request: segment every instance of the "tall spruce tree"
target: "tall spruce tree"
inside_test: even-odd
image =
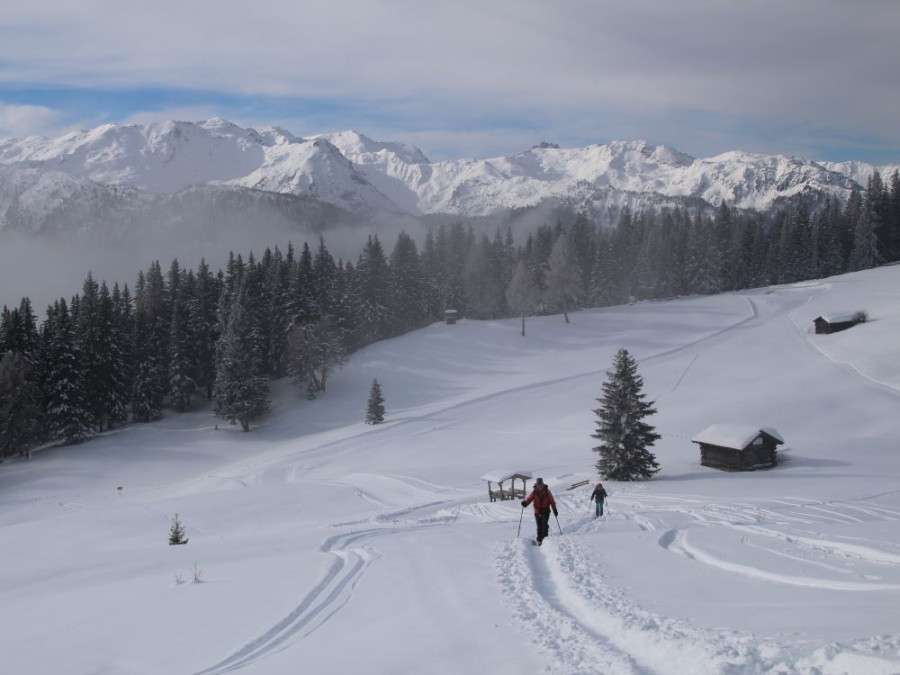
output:
[[[47,318],[42,329],[42,362],[44,369],[43,389],[44,395],[45,430],[50,440],[63,440],[67,443],[77,443],[88,437],[92,430],[92,417],[87,402],[84,375],[78,352],[75,332],[66,300],[60,299],[48,311]]]
[[[613,369],[602,386],[603,396],[597,400],[601,406],[593,411],[598,416],[596,430],[592,437],[599,440],[600,444],[592,449],[601,455],[595,466],[601,478],[620,481],[630,481],[649,478],[659,470],[659,465],[649,449],[660,437],[644,419],[656,412],[651,402],[644,402],[643,379],[638,373],[636,361],[626,349],[620,349],[614,358]]]
[[[219,298],[223,285],[221,274],[217,279],[211,272],[205,260],[202,258],[197,272],[194,288],[194,297],[190,304],[189,331],[194,344],[197,371],[195,376],[197,385],[205,390],[206,398],[211,400],[215,378],[215,348],[218,336],[217,310]]]
[[[39,391],[35,381],[34,369],[25,356],[20,352],[8,351],[0,355],[0,461],[9,456],[19,454],[28,456],[31,448],[38,443],[41,412]]]
[[[395,333],[394,319],[389,298],[390,290],[390,272],[381,243],[377,236],[370,236],[357,264],[354,290],[357,345],[361,347],[391,336]]]
[[[191,397],[196,389],[196,383],[194,377],[197,370],[194,354],[194,344],[190,336],[189,325],[188,302],[179,291],[174,299],[172,305],[173,315],[170,324],[168,363],[168,396],[172,407],[179,412],[183,412],[190,408]]]
[[[367,403],[365,419],[365,424],[379,424],[384,421],[385,409],[384,400],[380,385],[376,379],[373,379],[370,389],[369,397]]]
[[[156,333],[153,327],[156,323],[153,312],[148,301],[146,277],[141,271],[136,284],[132,342],[133,347],[134,373],[131,383],[131,412],[133,421],[141,423],[153,422],[161,418],[166,385],[165,371],[158,357]]]
[[[427,322],[424,279],[418,252],[415,242],[407,233],[401,232],[398,236],[395,246],[390,258],[390,272],[388,285],[390,310],[395,322],[394,330],[401,334],[423,326]]]
[[[134,376],[133,356],[134,318],[130,292],[126,284],[121,291],[116,283],[108,299],[112,325],[110,340],[108,368],[113,382],[106,404],[105,415],[108,427],[123,423],[127,418]],[[101,285],[101,297],[106,286]]]
[[[245,432],[250,430],[250,422],[262,415],[269,408],[268,391],[268,379],[262,374],[257,335],[259,327],[247,306],[248,295],[242,283],[236,289],[231,305],[220,308],[220,321],[221,329],[216,352],[216,381],[214,391],[215,413],[233,424],[239,422]],[[223,300],[227,299],[228,295],[223,293]]]
[[[552,309],[562,310],[565,322],[569,323],[569,309],[575,305],[583,294],[582,285],[582,273],[577,255],[568,234],[564,233],[559,236],[554,244],[547,264],[545,300]]]
[[[464,287],[467,311],[467,316],[477,319],[488,319],[497,317],[503,301],[505,285],[498,274],[499,270],[497,263],[492,254],[492,246],[484,234],[469,251],[464,271]]]
[[[4,305],[0,320],[0,458],[15,454],[29,455],[30,449],[40,441],[40,431],[43,423],[42,416],[40,377],[40,340],[29,298],[23,298],[19,307],[10,311]]]
[[[521,317],[521,334],[524,338],[526,332],[525,321],[527,316],[533,313],[539,294],[538,290],[534,283],[534,279],[529,270],[526,259],[522,258],[518,262],[506,291],[506,299],[511,310]]]

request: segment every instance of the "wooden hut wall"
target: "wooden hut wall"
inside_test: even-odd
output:
[[[741,471],[774,466],[776,462],[775,445],[767,442],[760,445],[751,445],[743,450],[739,450],[706,444],[701,444],[701,465],[727,471]]]
[[[736,450],[713,445],[701,444],[701,465],[728,471],[739,471],[743,468],[742,463],[741,452]]]
[[[764,442],[758,445],[751,445],[742,452],[743,469],[747,470],[755,468],[771,467],[776,464],[775,445],[769,442]]]

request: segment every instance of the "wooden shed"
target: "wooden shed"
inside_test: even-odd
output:
[[[701,465],[726,471],[746,471],[773,467],[777,462],[777,446],[785,442],[775,429],[736,424],[714,424],[690,439],[701,447]]]
[[[845,330],[861,322],[860,312],[819,316],[814,319],[815,334],[828,334],[840,331]]]
[[[448,325],[455,325],[459,317],[459,312],[455,309],[446,309],[444,312],[445,323]]]
[[[524,499],[528,492],[527,483],[532,477],[532,473],[524,471],[508,472],[494,471],[483,475],[481,478],[487,482],[490,502],[519,499]],[[522,484],[521,488],[516,487],[516,481],[521,480]],[[492,487],[495,482],[497,484],[497,488]],[[504,483],[508,483],[507,487],[504,487]]]

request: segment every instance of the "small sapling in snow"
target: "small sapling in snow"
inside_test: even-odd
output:
[[[169,545],[182,545],[188,543],[189,539],[185,535],[185,529],[179,518],[177,512],[173,519],[172,525],[169,532],[169,537],[168,541]]]

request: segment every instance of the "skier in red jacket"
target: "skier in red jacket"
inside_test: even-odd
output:
[[[554,516],[558,516],[557,506],[554,497],[545,483],[542,478],[537,478],[533,491],[527,498],[521,502],[523,508],[533,502],[537,531],[536,544],[541,545],[544,538],[549,535],[549,518],[552,509]]]

